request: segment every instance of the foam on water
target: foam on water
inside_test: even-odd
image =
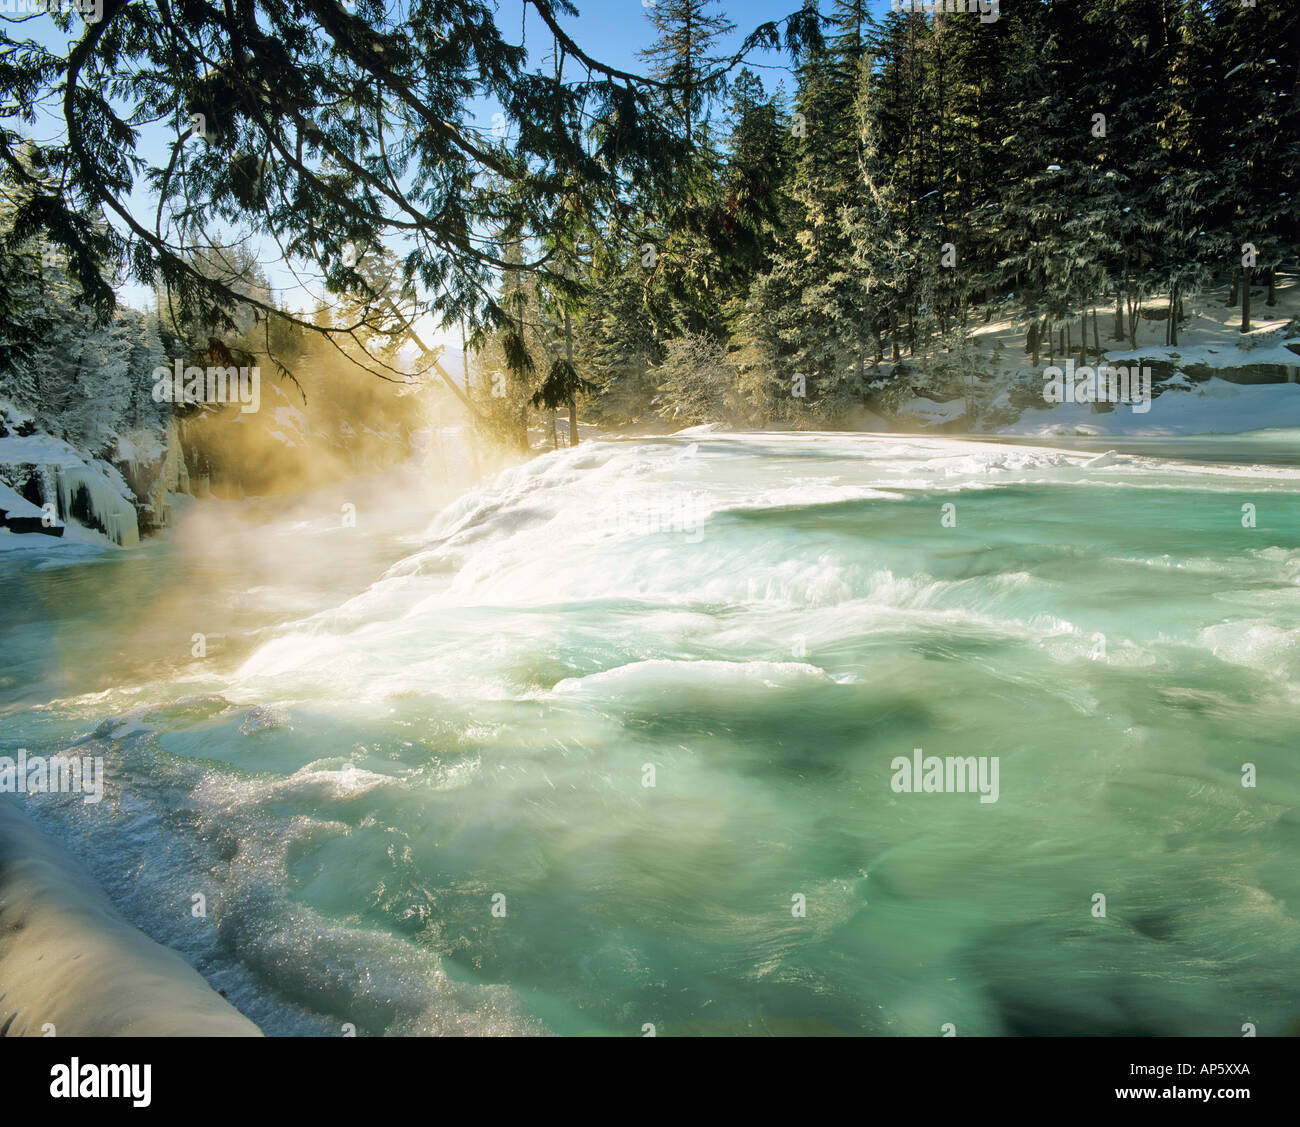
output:
[[[534,1032],[712,1032],[767,1029],[932,1035],[947,1021],[964,1033],[1238,1033],[1245,1020],[1273,1033],[1300,1015],[1293,970],[1300,951],[1300,774],[1293,753],[1300,701],[1300,477],[1292,467],[1188,466],[1154,459],[939,440],[839,435],[738,435],[698,428],[673,438],[594,442],[519,465],[439,511],[418,535],[397,523],[339,575],[335,596],[280,576],[213,599],[230,645],[209,663],[138,661],[105,688],[89,672],[121,635],[101,600],[76,598],[81,572],[67,567],[42,579],[47,619],[6,623],[4,643],[19,650],[0,727],[6,745],[106,755],[111,799],[97,808],[52,798],[35,813],[77,850],[138,926],[182,951],[268,1032]],[[928,754],[1000,756],[1000,800],[893,792],[890,762],[919,746]],[[37,655],[42,638],[77,633],[80,648],[53,677]],[[99,582],[128,603],[158,573],[118,566]],[[208,920],[190,917],[193,892],[208,896]],[[1242,788],[1242,763],[1254,763],[1260,785]],[[1107,917],[1092,916],[1093,893],[1107,895]],[[188,637],[196,611],[167,626]],[[792,895],[807,897],[807,917],[791,915]]]

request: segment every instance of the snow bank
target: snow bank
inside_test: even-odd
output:
[[[964,362],[977,374],[977,419],[964,419],[961,399],[940,402],[920,394],[897,407],[891,429],[968,429],[975,433],[1031,435],[1118,435],[1139,437],[1234,433],[1300,426],[1300,402],[1296,382],[1300,375],[1300,284],[1285,279],[1277,288],[1275,305],[1254,304],[1251,331],[1240,333],[1240,310],[1227,305],[1228,286],[1219,286],[1187,300],[1177,346],[1166,344],[1167,321],[1138,321],[1133,346],[1105,337],[1102,362],[1114,366],[1151,366],[1156,395],[1150,413],[1136,416],[1124,405],[1111,412],[1093,412],[1090,404],[1047,404],[1042,401],[1043,371],[1053,362],[1061,366],[1067,353],[1058,335],[1053,337],[1054,349],[1043,340],[1036,360],[1025,351],[1026,326],[1021,319],[1004,318],[972,329]],[[928,388],[931,395],[966,391],[949,372]],[[907,363],[907,379],[915,384],[939,355]],[[882,365],[872,391],[891,386],[899,364]],[[1106,331],[1113,325],[1113,309],[1103,303],[1093,307]],[[1160,309],[1167,296],[1151,295],[1147,305]],[[1096,366],[1096,348],[1089,348],[1089,366]],[[1077,332],[1070,349],[1077,360]]]
[[[119,917],[104,893],[64,852],[38,832],[16,808],[13,799],[0,799],[0,1035],[43,1036],[52,1024],[56,1036],[260,1036],[260,1030],[219,996],[179,955],[153,941]]]
[[[108,463],[97,459],[89,460],[68,443],[45,434],[34,434],[26,437],[12,436],[0,438],[0,477],[12,483],[26,474],[34,473],[40,478],[42,494],[47,501],[57,497],[60,518],[70,520],[74,504],[87,506],[90,521],[115,543],[123,547],[133,547],[139,544],[138,521],[129,486],[118,471]]]
[[[1205,434],[1233,434],[1265,429],[1300,427],[1300,384],[1286,383],[1262,384],[1238,384],[1214,378],[1189,388],[1169,387],[1153,399],[1149,413],[1136,414],[1128,406],[1118,405],[1109,413],[1094,413],[1089,404],[1057,403],[1043,410],[1027,409],[1015,423],[993,429],[992,433],[1041,436],[1078,434],[1147,436]]]
[[[0,510],[10,517],[16,517],[33,520],[40,520],[43,515],[42,509],[23,498],[7,485],[0,480]]]
[[[1300,366],[1300,355],[1286,347],[1286,342],[1278,332],[1266,338],[1247,338],[1238,346],[1217,345],[1206,343],[1169,346],[1150,344],[1141,346],[1134,350],[1112,349],[1107,356],[1134,358],[1146,361],[1158,360],[1173,363],[1180,367],[1204,366],[1210,368],[1228,369],[1254,365],[1272,365],[1293,369]],[[1123,359],[1116,359],[1112,363],[1123,363]]]
[[[933,400],[921,395],[916,395],[900,406],[896,413],[898,417],[925,426],[939,425],[955,421],[965,415],[966,411],[965,399],[955,399],[941,402]]]

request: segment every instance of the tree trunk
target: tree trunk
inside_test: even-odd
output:
[[[1087,334],[1087,308],[1085,307],[1081,314],[1081,322],[1080,353],[1079,362],[1080,366],[1086,365],[1087,361],[1087,348],[1086,344]]]
[[[1032,365],[1037,368],[1038,362],[1039,338],[1039,329],[1038,322],[1035,320],[1029,327],[1027,335],[1026,347],[1026,351],[1031,353],[1032,357]]]
[[[1177,332],[1177,323],[1176,314],[1178,303],[1178,288],[1176,283],[1171,283],[1169,299],[1169,313],[1168,342],[1170,346],[1178,345]]]
[[[1241,292],[1242,312],[1240,333],[1250,332],[1251,291],[1251,267],[1242,267]]]
[[[549,436],[552,449],[555,450],[559,448],[557,426],[557,414],[555,408],[548,409],[547,417]]]
[[[569,413],[569,446],[573,447],[579,444],[577,424],[576,395],[572,390],[567,398],[567,402]],[[566,357],[571,367],[573,363],[573,348],[570,311],[566,305],[564,315],[566,343]]]
[[[516,440],[521,451],[528,453],[530,449],[528,434],[527,403],[521,403],[518,409],[517,421]]]
[[[1099,362],[1102,355],[1099,338],[1098,314],[1095,308],[1093,310],[1093,326],[1094,348]]]
[[[472,389],[470,371],[467,348],[467,340],[464,321],[460,321],[460,332],[462,343],[462,350],[463,372],[466,394],[472,393]]]
[[[1125,339],[1123,312],[1123,291],[1117,287],[1116,294],[1116,302],[1114,327],[1110,339],[1120,341]]]

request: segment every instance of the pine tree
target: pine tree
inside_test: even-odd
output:
[[[757,305],[772,310],[773,324],[768,333],[787,382],[805,381],[810,401],[826,410],[860,397],[866,359],[875,348],[870,296],[866,274],[853,257],[852,221],[864,191],[859,173],[860,137],[854,125],[858,90],[871,74],[863,31],[867,22],[859,4],[840,4],[836,25],[839,31],[823,48],[806,52],[799,69],[800,86],[793,123],[795,154],[790,192],[794,202],[793,217],[783,232],[771,272],[760,289]],[[855,374],[855,392],[842,383]]]
[[[718,0],[659,0],[647,9],[647,17],[660,34],[653,45],[639,54],[651,64],[651,73],[668,86],[664,97],[677,120],[689,151],[697,144],[701,119],[707,125],[707,112],[710,99],[721,91],[723,83],[715,51],[717,41],[735,31],[735,25],[723,15],[710,10],[717,6]]]
[[[700,115],[723,75],[709,70],[708,43],[723,25],[696,0],[671,6],[701,14],[664,62],[683,85],[626,72],[592,57],[563,27],[560,18],[577,14],[565,0],[529,0],[564,57],[579,64],[567,79],[529,68],[527,54],[480,3],[415,5],[394,18],[372,0],[355,7],[308,0],[305,8],[277,0],[183,8],[105,0],[101,19],[68,44],[66,58],[0,33],[0,45],[17,117],[31,120],[38,104],[57,89],[66,137],[33,147],[6,124],[0,131],[0,156],[22,183],[13,225],[22,237],[44,230],[69,258],[69,271],[98,315],[106,316],[115,300],[98,264],[123,262],[138,283],[165,285],[179,301],[179,319],[209,327],[216,338],[237,330],[227,316],[241,296],[220,278],[203,273],[186,253],[195,233],[236,223],[248,234],[275,237],[295,261],[316,267],[334,293],[356,284],[346,249],[396,238],[408,240],[402,279],[420,285],[427,308],[448,325],[464,322],[471,332],[510,331],[504,307],[490,296],[508,247],[491,232],[519,231],[527,245],[575,204],[594,221],[623,203],[633,182],[654,196],[671,196],[689,170]],[[153,165],[139,165],[138,122],[171,121],[176,131],[165,156]],[[474,120],[484,102],[501,107],[510,145],[489,142]],[[128,197],[144,185],[155,195],[158,226],[137,221]],[[779,27],[764,24],[750,44],[777,45]],[[804,17],[788,23],[786,41],[796,46],[810,22]],[[285,314],[304,331],[342,332]],[[545,261],[528,259],[525,269],[545,272]],[[272,303],[258,301],[260,315],[273,315]],[[26,145],[38,154],[24,163],[19,153]]]
[[[1227,0],[1208,0],[1209,23],[1199,18],[1190,20],[1189,45],[1195,49],[1195,69],[1187,80],[1188,92],[1194,96],[1194,120],[1188,124],[1186,144],[1197,173],[1184,190],[1199,192],[1202,202],[1197,214],[1207,228],[1213,266],[1236,271],[1242,311],[1241,330],[1250,329],[1252,283],[1263,277],[1268,282],[1268,304],[1274,304],[1273,286],[1278,268],[1294,256],[1300,241],[1300,64],[1295,46],[1300,39],[1300,16],[1291,6],[1262,4],[1247,8]]]

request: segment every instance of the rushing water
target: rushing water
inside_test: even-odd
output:
[[[105,755],[110,791],[98,806],[71,796],[27,797],[26,809],[80,857],[134,923],[180,951],[269,1033],[545,1032],[637,1035],[742,1032],[932,1035],[1051,1034],[1277,1034],[1300,1014],[1300,468],[1197,464],[930,439],[697,432],[662,439],[594,442],[519,465],[433,516],[427,498],[391,487],[325,497],[295,512],[210,501],[193,505],[175,534],[127,554],[5,553],[0,749]],[[999,795],[896,793],[892,760],[923,754],[999,757]],[[356,504],[356,527],[340,521],[341,504]]]

